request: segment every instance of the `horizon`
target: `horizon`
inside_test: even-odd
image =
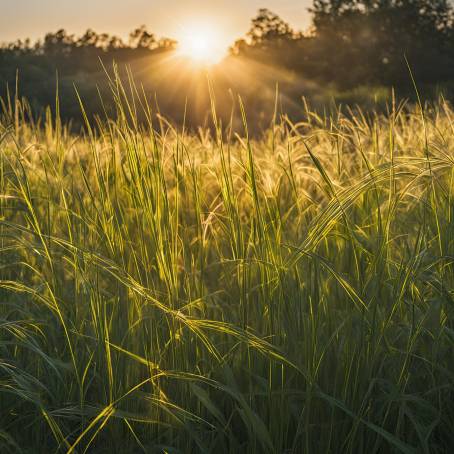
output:
[[[405,454],[454,452],[454,304],[454,0],[234,0],[223,4],[218,0],[89,0],[3,0],[0,18],[0,412],[0,453],[184,453],[231,454],[399,452]]]
[[[152,6],[147,6],[145,0],[132,0],[127,4],[123,2],[110,2],[106,0],[99,0],[95,3],[88,0],[80,0],[78,4],[67,1],[43,0],[39,2],[32,0],[19,0],[6,4],[2,9],[2,19],[0,19],[0,44],[29,38],[33,42],[43,38],[46,33],[64,29],[71,34],[80,35],[90,28],[97,32],[113,34],[125,39],[130,32],[142,24],[158,36],[179,39],[185,34],[188,26],[202,23],[217,27],[221,31],[223,44],[227,47],[236,40],[247,33],[252,18],[260,8],[268,8],[277,14],[297,30],[303,30],[309,26],[311,20],[308,10],[313,0],[286,0],[282,1],[274,0],[263,1],[257,0],[242,2],[235,0],[227,8],[222,1],[196,0],[164,2],[160,0],[154,1]],[[87,10],[92,12],[87,16]],[[20,16],[19,27],[17,20]]]

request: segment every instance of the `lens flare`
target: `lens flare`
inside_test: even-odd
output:
[[[180,38],[178,39],[179,45],[179,54],[196,62],[204,64],[215,64],[222,60],[226,54],[226,45],[223,44],[221,34],[217,32],[215,28],[204,24],[193,24],[187,26],[182,32]]]

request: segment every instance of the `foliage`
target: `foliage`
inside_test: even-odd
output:
[[[321,105],[321,110],[331,104],[331,93],[349,101],[351,106],[360,101],[362,106],[369,107],[373,91],[396,89],[401,96],[415,96],[408,88],[410,80],[408,65],[426,93],[442,91],[452,100],[454,73],[454,31],[453,10],[447,0],[315,0],[311,9],[312,27],[304,33],[295,30],[279,16],[267,9],[260,9],[245,37],[234,43],[229,57],[209,71],[221,93],[240,93],[251,107],[250,126],[255,131],[267,126],[278,84],[283,110],[296,120],[303,110],[302,95]],[[130,67],[140,84],[160,102],[156,109],[173,122],[181,125],[184,121],[193,130],[205,124],[209,114],[210,101],[205,93],[205,70],[191,68],[174,53],[177,43],[168,37],[160,39],[142,25],[131,33],[127,43],[118,37],[88,29],[80,38],[62,30],[47,34],[44,39],[33,44],[28,40],[3,45],[0,49],[0,96],[5,97],[18,84],[20,93],[29,100],[36,114],[43,114],[46,106],[53,102],[57,79],[61,96],[60,115],[79,127],[81,121],[78,102],[74,92],[74,85],[83,95],[88,116],[92,122],[93,117],[114,106],[100,104],[99,91],[106,93],[106,79],[102,64],[110,69],[114,61],[125,73]],[[224,122],[230,121],[232,103],[228,100],[219,104]],[[349,97],[358,88],[369,86],[370,96]],[[235,123],[242,119],[237,108],[233,115]],[[187,99],[190,103],[187,117],[183,113]]]
[[[233,53],[239,54],[244,50],[245,46],[249,45],[257,47],[266,47],[268,44],[278,42],[285,42],[294,39],[296,35],[289,25],[289,24],[282,20],[279,16],[267,9],[260,9],[256,17],[251,20],[251,27],[247,34],[247,40],[240,40],[236,41],[232,49]]]
[[[148,31],[144,25],[130,33],[129,44],[125,44],[121,38],[104,33],[100,34],[89,28],[81,37],[76,37],[65,30],[61,29],[54,33],[47,33],[43,40],[31,45],[30,40],[18,41],[0,47],[0,77],[10,80],[4,71],[15,72],[19,66],[25,67],[27,73],[35,67],[44,72],[53,71],[57,68],[61,74],[74,74],[79,71],[94,72],[99,70],[99,57],[121,62],[130,60],[139,56],[148,55],[174,49],[176,44],[174,40],[164,38],[158,40],[153,33]]]
[[[222,134],[213,100],[214,135],[202,130],[198,136],[171,127],[162,119],[154,125],[147,101],[131,80],[124,86],[119,79],[111,79],[116,110],[93,130],[87,121],[84,133],[74,136],[58,116],[59,102],[41,125],[35,122],[27,102],[6,98],[0,123],[0,450],[4,452],[201,452],[205,453],[346,452],[444,453],[453,451],[454,297],[453,112],[444,100],[431,107],[403,105],[391,99],[388,115],[336,111],[334,116],[320,116],[309,108],[297,124],[282,116],[259,141],[248,135],[245,109],[243,129]],[[137,122],[141,111],[149,123]]]
[[[454,27],[452,6],[446,0],[315,0],[312,8],[313,26],[311,32],[305,35],[296,33],[286,27],[286,35],[279,35],[283,22],[273,14],[262,10],[253,21],[248,36],[253,36],[262,26],[267,29],[267,52],[262,52],[260,40],[239,41],[233,49],[234,53],[253,59],[267,59],[278,65],[287,67],[318,81],[335,82],[340,87],[349,88],[363,84],[379,84],[401,86],[408,83],[408,70],[405,60],[406,56],[418,80],[425,83],[434,83],[452,79],[454,72],[453,47]],[[271,22],[267,17],[274,17]]]

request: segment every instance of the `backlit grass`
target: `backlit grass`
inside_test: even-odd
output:
[[[340,111],[322,118],[307,108],[298,124],[277,120],[260,140],[247,138],[247,105],[243,131],[222,131],[213,107],[213,132],[190,133],[152,120],[152,113],[138,89],[127,95],[119,81],[111,81],[117,112],[76,136],[58,120],[58,110],[41,122],[31,121],[26,101],[4,101],[0,130],[0,452],[313,453],[449,452],[454,446],[454,295],[453,110],[443,101],[423,109],[391,103],[387,116]]]

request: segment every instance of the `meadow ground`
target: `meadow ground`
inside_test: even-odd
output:
[[[127,96],[121,85],[113,83],[117,114],[76,136],[49,111],[46,120],[35,124],[29,117],[26,103],[15,99],[3,106],[0,133],[0,452],[215,453],[410,453],[449,452],[454,446],[454,199],[454,113],[444,100],[422,109],[391,102],[388,115],[337,112],[322,118],[308,108],[297,125],[280,118],[260,139],[248,139],[246,130],[222,134],[214,113],[214,132],[187,133],[162,122],[151,125],[151,114],[141,95]],[[138,111],[150,121],[138,124]]]

